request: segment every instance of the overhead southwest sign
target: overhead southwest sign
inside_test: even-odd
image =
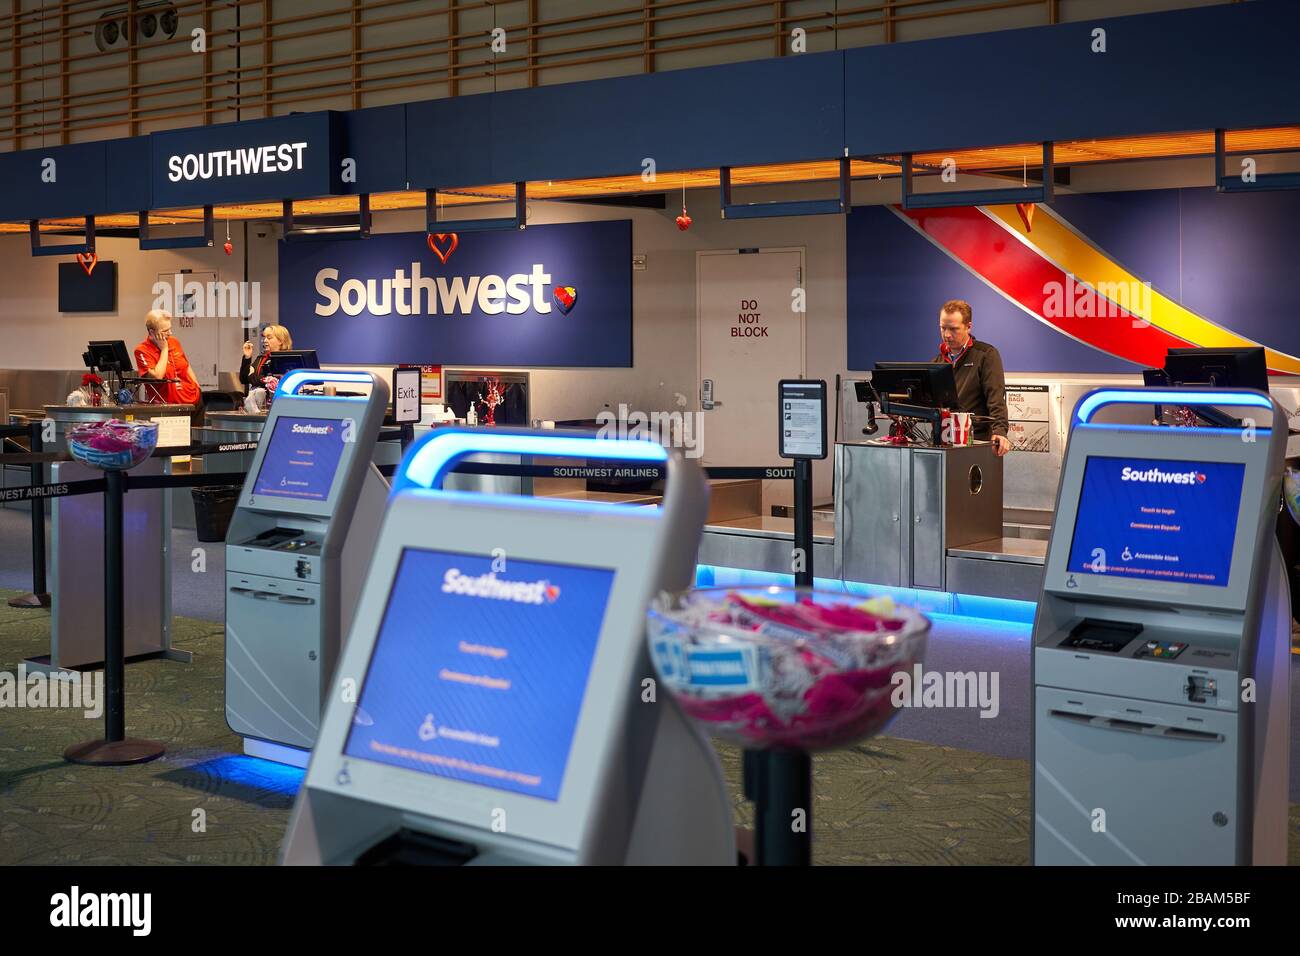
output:
[[[526,367],[628,367],[632,366],[631,221],[611,221],[533,226],[523,231],[468,233],[457,237],[455,246],[435,245],[424,232],[380,235],[369,239],[280,244],[280,314],[299,347],[316,349],[326,363],[475,365]]]
[[[150,135],[152,208],[161,209],[213,204],[317,197],[341,193],[342,123],[340,115],[326,111],[238,123],[160,132]]]

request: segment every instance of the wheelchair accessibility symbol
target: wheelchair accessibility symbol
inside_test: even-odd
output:
[[[422,741],[428,742],[434,739],[437,735],[436,727],[434,723],[432,714],[427,714],[418,731],[418,735]]]
[[[1126,546],[1121,555],[1121,556],[1124,561],[1128,561],[1132,560],[1133,556],[1129,548]]]

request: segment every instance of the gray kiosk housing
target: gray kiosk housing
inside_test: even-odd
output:
[[[1287,428],[1283,411],[1262,392],[1240,390],[1209,394],[1203,389],[1169,389],[1146,403],[1216,405],[1255,423],[1255,428],[1166,428],[1089,422],[1089,411],[1113,402],[1140,404],[1142,391],[1094,392],[1080,400],[1069,441],[1033,636],[1033,859],[1036,864],[1156,865],[1284,864],[1286,859],[1290,700],[1290,600],[1275,533]],[[1069,562],[1089,458],[1242,465],[1241,489],[1226,585],[1126,579],[1099,566],[1083,574]]]
[[[371,459],[388,400],[387,385],[372,373],[303,370],[287,375],[273,403],[228,530],[226,550],[226,631],[225,714],[230,729],[244,737],[246,753],[306,765],[283,747],[310,749],[315,741],[330,680],[373,548],[389,487]],[[264,469],[284,468],[289,451],[299,457],[288,464],[324,472],[311,477],[300,498],[267,491],[280,483],[261,476]],[[305,419],[313,428],[329,428],[335,446],[296,451],[284,443]],[[344,396],[300,393],[297,389],[312,383],[327,383],[364,394]]]
[[[707,509],[708,488],[698,464],[667,452],[668,477],[662,508],[557,501],[440,490],[442,471],[426,487],[407,487],[403,475],[428,474],[420,456],[447,459],[445,442],[463,444],[457,457],[486,452],[547,454],[542,443],[559,441],[551,455],[600,458],[603,440],[557,432],[524,433],[493,429],[489,436],[441,428],[410,450],[397,477],[365,588],[335,681],[356,681],[355,704],[333,693],[283,845],[282,862],[289,865],[374,863],[375,849],[408,840],[426,847],[420,862],[440,864],[735,864],[731,803],[717,758],[709,743],[662,690],[647,701],[646,680],[653,677],[645,637],[647,603],[658,591],[690,586]],[[431,598],[393,634],[385,610],[398,600],[397,575],[406,556],[430,551],[480,563],[497,551],[510,562],[613,573],[597,635],[585,634],[593,649],[571,732],[563,737],[567,759],[551,794],[507,791],[486,777],[469,779],[381,761],[349,744],[354,728],[384,724],[384,735],[416,759],[435,759],[409,721],[375,717],[361,709],[385,642],[396,636],[410,647],[458,640],[502,644],[513,657],[520,646],[508,635],[465,623],[469,618],[435,602],[436,585],[416,580]],[[383,707],[397,701],[443,714],[447,698],[437,672],[403,661],[395,681],[379,686]],[[510,709],[502,739],[526,737],[530,743],[554,700],[548,688],[529,706],[506,696],[474,697],[474,716],[485,722]],[[559,628],[546,641],[581,640],[580,628]],[[521,691],[531,675],[522,670],[512,672]],[[546,657],[568,655],[570,649],[555,643]],[[571,675],[578,667],[568,662],[562,672]],[[522,438],[539,445],[511,444]]]

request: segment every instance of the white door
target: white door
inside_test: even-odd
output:
[[[179,338],[202,389],[206,391],[218,389],[219,345],[219,330],[221,317],[218,313],[225,307],[226,297],[212,292],[218,281],[217,272],[196,272],[184,273],[160,273],[157,279],[171,290],[172,303],[169,309],[173,315],[172,332]]]
[[[702,252],[697,255],[697,298],[701,389],[706,381],[712,382],[714,408],[703,412],[702,462],[714,466],[767,466],[783,464],[778,455],[778,380],[803,377],[805,368],[803,249],[779,249],[742,253],[735,251]],[[763,507],[766,516],[772,504],[790,501],[790,481],[764,482]]]

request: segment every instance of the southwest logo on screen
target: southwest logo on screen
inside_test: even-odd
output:
[[[556,602],[560,594],[560,589],[546,580],[529,582],[523,581],[507,581],[499,579],[495,572],[476,576],[465,575],[459,569],[451,568],[445,574],[441,592],[498,600],[537,605]]]
[[[324,435],[328,435],[332,433],[335,428],[331,425],[324,425],[320,426],[294,423],[291,430],[295,434]]]
[[[1148,483],[1177,484],[1203,484],[1206,480],[1206,475],[1194,470],[1175,472],[1164,471],[1158,468],[1139,470],[1127,466],[1122,469],[1121,480]]]
[[[485,315],[521,315],[530,311],[540,315],[551,314],[553,300],[566,315],[576,302],[577,290],[571,286],[555,287],[552,294],[546,293],[553,280],[542,264],[533,264],[530,273],[519,273],[504,277],[500,275],[437,277],[423,276],[421,262],[410,262],[410,270],[396,269],[391,278],[348,279],[339,283],[339,269],[323,268],[316,273],[315,289],[319,297],[314,314],[325,317],[335,315],[340,309],[347,315],[356,316],[365,312],[371,315],[469,315],[475,308]]]

